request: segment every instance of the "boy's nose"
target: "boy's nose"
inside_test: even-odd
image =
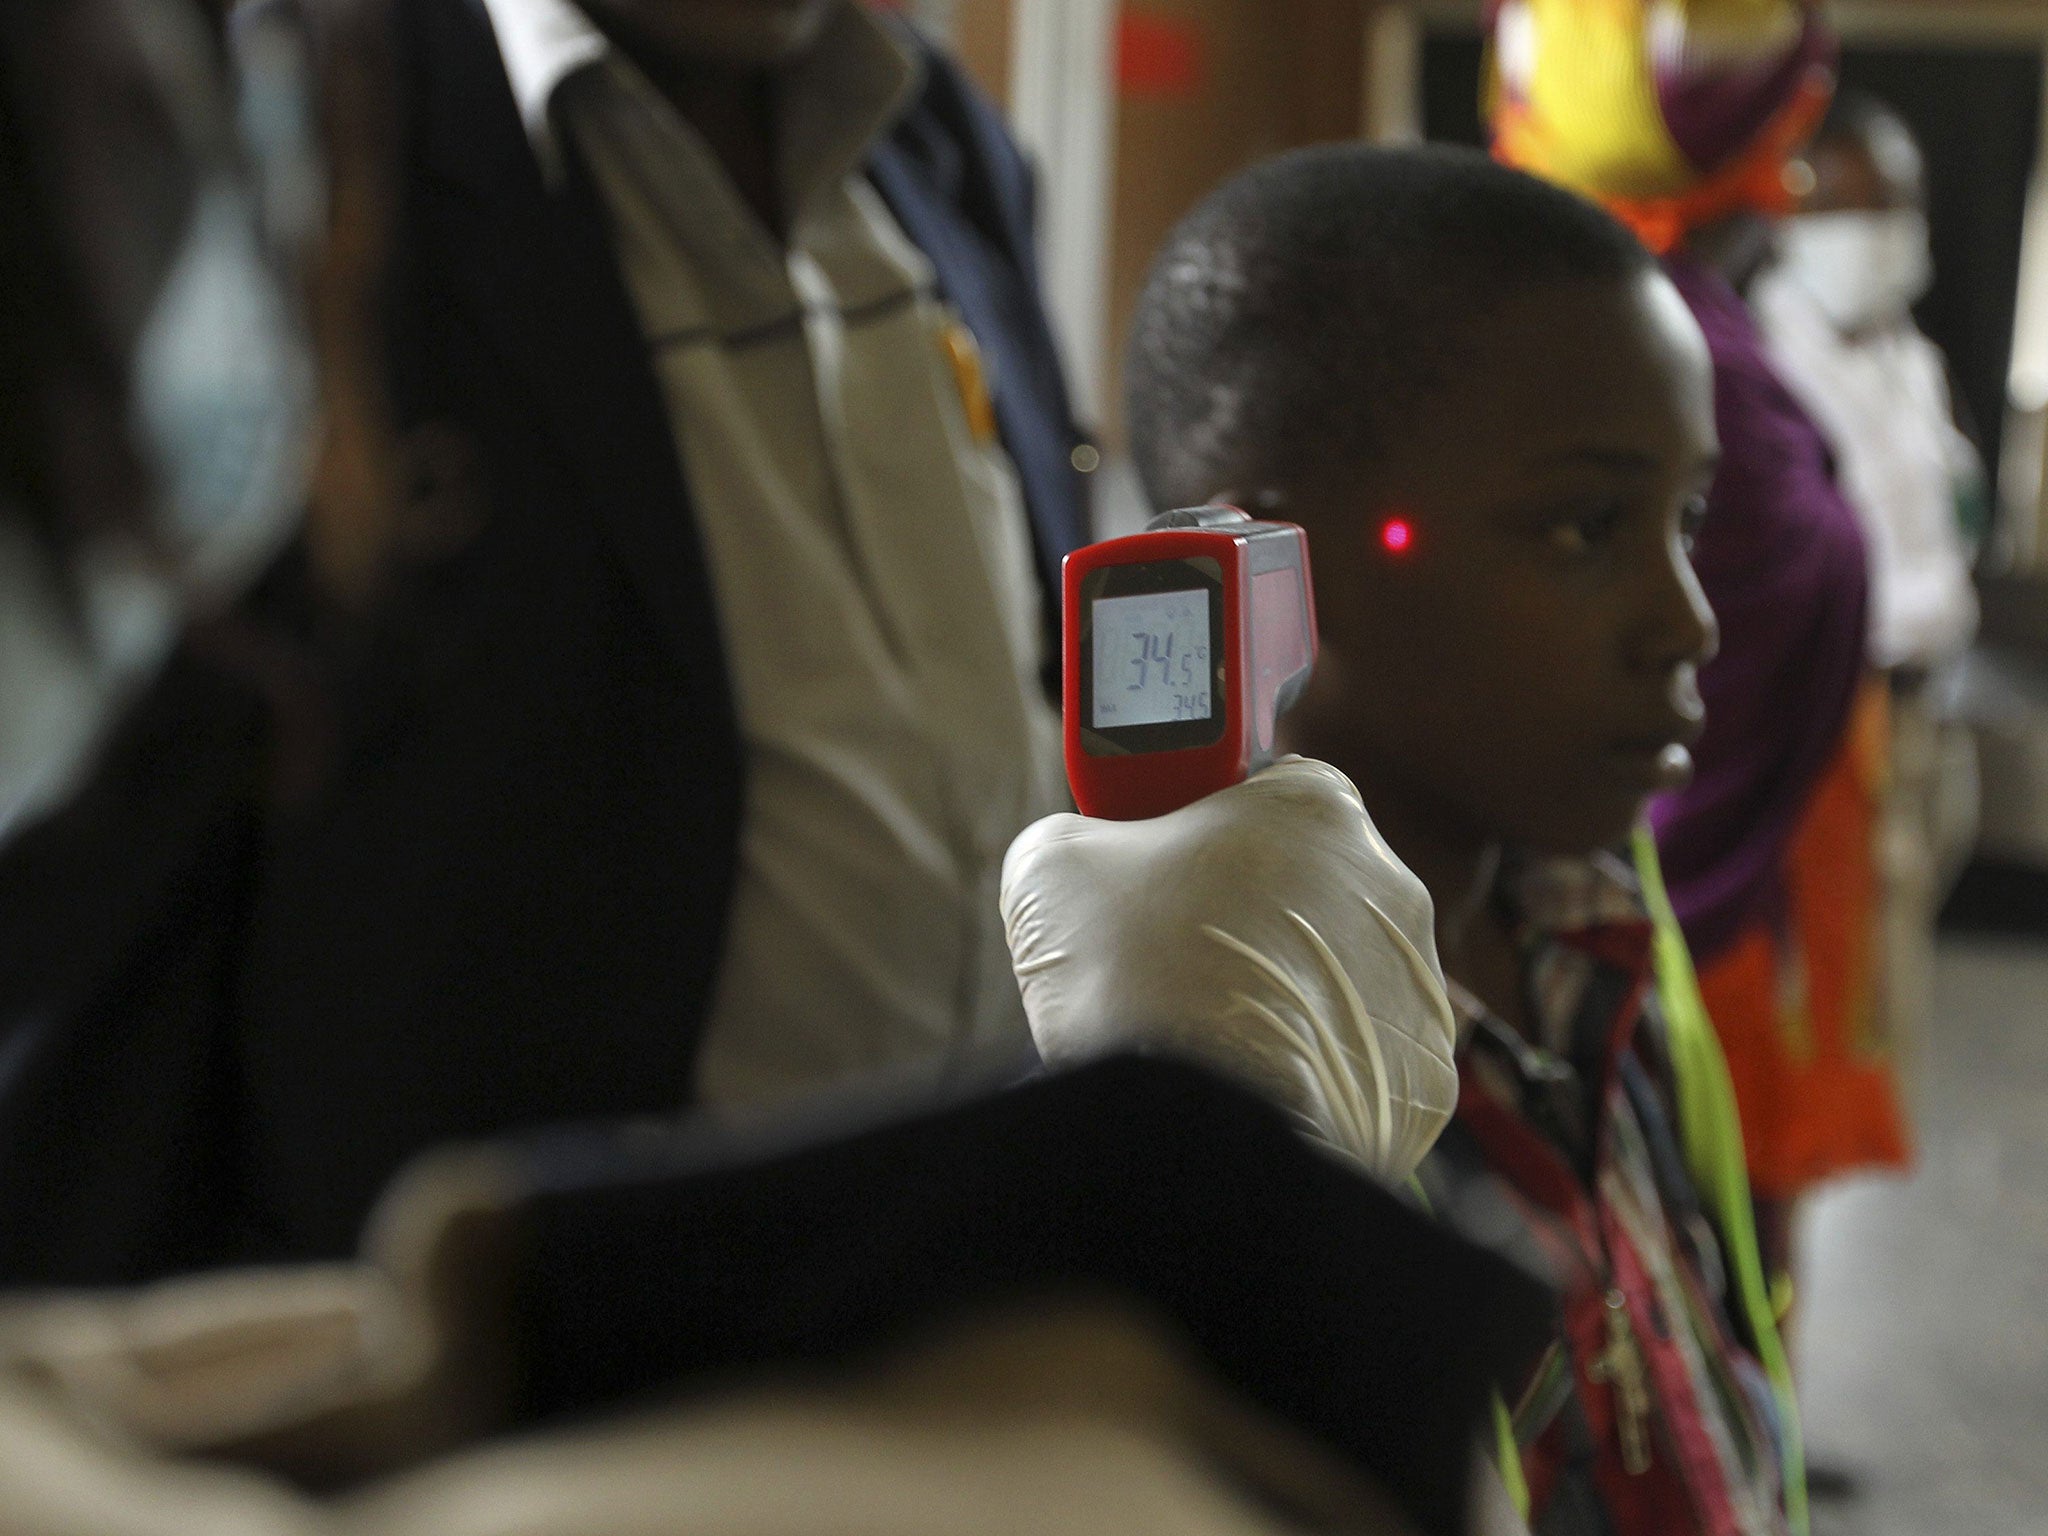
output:
[[[1717,653],[1719,645],[1718,621],[1689,562],[1680,556],[1670,561],[1657,584],[1656,592],[1639,635],[1638,664],[1661,673],[1685,664],[1705,664]]]

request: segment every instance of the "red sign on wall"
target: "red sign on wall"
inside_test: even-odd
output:
[[[1193,96],[1200,90],[1206,71],[1204,39],[1198,25],[1182,18],[1125,9],[1118,22],[1116,84],[1125,96],[1175,99]]]

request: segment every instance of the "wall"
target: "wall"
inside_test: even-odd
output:
[[[1219,182],[1262,157],[1306,143],[1357,136],[1363,121],[1367,23],[1373,7],[1364,0],[1146,0],[1123,7],[1121,88],[1115,143],[1107,372],[1115,374],[1133,307],[1153,252],[1177,220]],[[1121,443],[1120,390],[1106,380],[1103,437],[1112,449]]]
[[[950,43],[956,55],[984,90],[1000,103],[1008,103],[1010,90],[1012,16],[1013,0],[955,0],[949,20]]]

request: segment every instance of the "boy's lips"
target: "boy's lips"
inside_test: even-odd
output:
[[[1704,724],[1703,717],[1686,715],[1673,717],[1658,729],[1615,739],[1610,744],[1610,754],[1621,762],[1632,777],[1639,778],[1649,791],[1666,792],[1684,787],[1693,776],[1694,766],[1689,746],[1699,736]]]
[[[1689,748],[1682,743],[1668,742],[1654,748],[1643,746],[1617,746],[1610,750],[1610,758],[1623,778],[1635,789],[1644,794],[1657,794],[1679,790],[1690,782],[1695,769]]]

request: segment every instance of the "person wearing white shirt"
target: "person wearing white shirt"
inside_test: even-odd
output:
[[[1840,98],[1802,161],[1810,181],[1799,212],[1779,228],[1777,262],[1756,281],[1749,298],[1783,375],[1831,444],[1844,496],[1862,517],[1872,562],[1870,661],[1892,678],[1890,779],[1879,830],[1884,889],[1884,1017],[1902,1046],[1921,1030],[1931,1009],[1933,918],[1974,837],[1976,794],[1975,750],[1965,727],[1938,717],[1929,684],[1968,650],[1979,621],[1967,514],[1984,498],[1984,471],[1976,448],[1955,422],[1944,355],[1917,327],[1910,310],[1932,283],[1922,155],[1908,127],[1889,107],[1850,93]]]
[[[288,692],[310,743],[279,794],[229,823],[181,824],[140,761],[114,757],[0,863],[0,903],[50,928],[0,983],[0,1038],[25,1066],[0,1085],[0,1144],[13,1148],[0,1271],[35,1280],[131,1280],[185,1265],[346,1253],[378,1188],[417,1150],[550,1123],[768,1104],[875,1074],[931,1083],[990,1053],[1022,1068],[1032,1045],[996,902],[1002,855],[1021,828],[1066,804],[1046,678],[1060,558],[1086,538],[1084,462],[1035,274],[1029,169],[994,111],[949,59],[896,18],[839,0],[410,0],[374,11],[381,57],[376,218],[390,232],[362,345],[403,453],[388,567],[359,612],[307,614],[295,563],[263,591],[295,642]],[[56,855],[110,804],[137,808],[138,832],[102,866]],[[131,913],[108,895],[125,871],[163,868],[164,897]],[[269,737],[235,717],[237,762],[267,762]],[[336,207],[360,238],[364,206]]]
[[[975,390],[975,341],[935,289],[932,268],[861,173],[862,160],[917,85],[916,58],[857,4],[657,5],[638,0],[484,0],[515,100],[544,172],[576,152],[596,186],[668,412],[713,576],[742,738],[747,790],[737,883],[696,1085],[707,1104],[751,1104],[875,1069],[932,1065],[1026,1033],[994,897],[1001,859],[1017,830],[1063,804],[1054,712],[1043,690],[1040,598],[1016,479]],[[774,75],[706,66],[722,56],[782,59]]]

